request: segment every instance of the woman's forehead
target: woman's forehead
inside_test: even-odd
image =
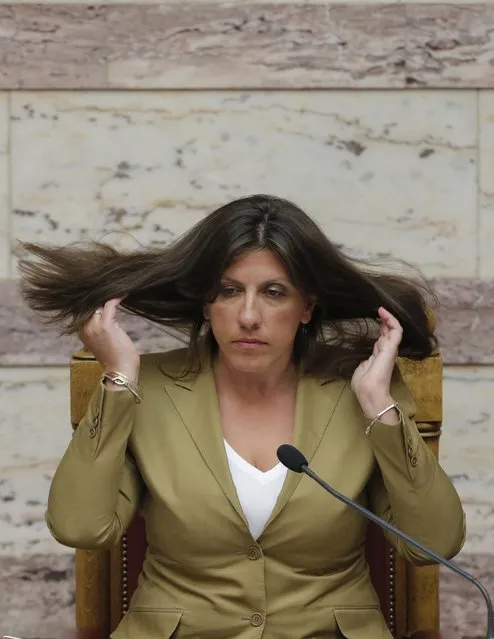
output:
[[[223,277],[229,277],[248,276],[264,274],[266,278],[277,278],[290,279],[287,269],[276,254],[272,251],[268,249],[261,249],[263,250],[250,251],[243,254],[238,257],[227,267],[223,273]]]

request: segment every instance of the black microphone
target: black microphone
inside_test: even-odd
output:
[[[441,555],[427,548],[388,522],[379,517],[356,502],[342,494],[330,486],[309,468],[307,459],[295,446],[284,444],[277,449],[277,455],[280,462],[290,470],[299,473],[304,473],[313,479],[327,491],[339,500],[350,506],[379,526],[401,538],[433,559],[438,563],[446,566],[475,585],[481,591],[487,606],[487,632],[486,639],[494,639],[494,618],[493,605],[487,590],[477,579],[454,563]]]

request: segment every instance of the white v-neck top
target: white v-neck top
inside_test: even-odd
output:
[[[225,447],[228,459],[230,470],[237,494],[253,538],[257,539],[263,531],[275,505],[283,485],[286,476],[287,468],[280,463],[266,472],[259,470],[244,459],[224,440]]]

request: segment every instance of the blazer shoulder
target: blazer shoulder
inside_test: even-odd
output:
[[[168,351],[143,354],[141,357],[140,371],[140,375],[145,377],[158,371],[170,377],[174,377],[180,375],[186,363],[187,348],[179,348]]]

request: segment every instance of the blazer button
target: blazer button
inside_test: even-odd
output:
[[[410,463],[412,467],[416,467],[417,465],[417,458],[416,456],[412,456],[410,459]]]
[[[258,560],[261,556],[261,552],[258,547],[254,546],[250,546],[248,550],[247,555],[250,560]]]
[[[260,613],[255,613],[251,616],[250,621],[251,625],[257,627],[262,625],[264,621],[263,617]]]
[[[96,428],[92,427],[91,427],[88,432],[90,438],[94,438],[96,434]]]

